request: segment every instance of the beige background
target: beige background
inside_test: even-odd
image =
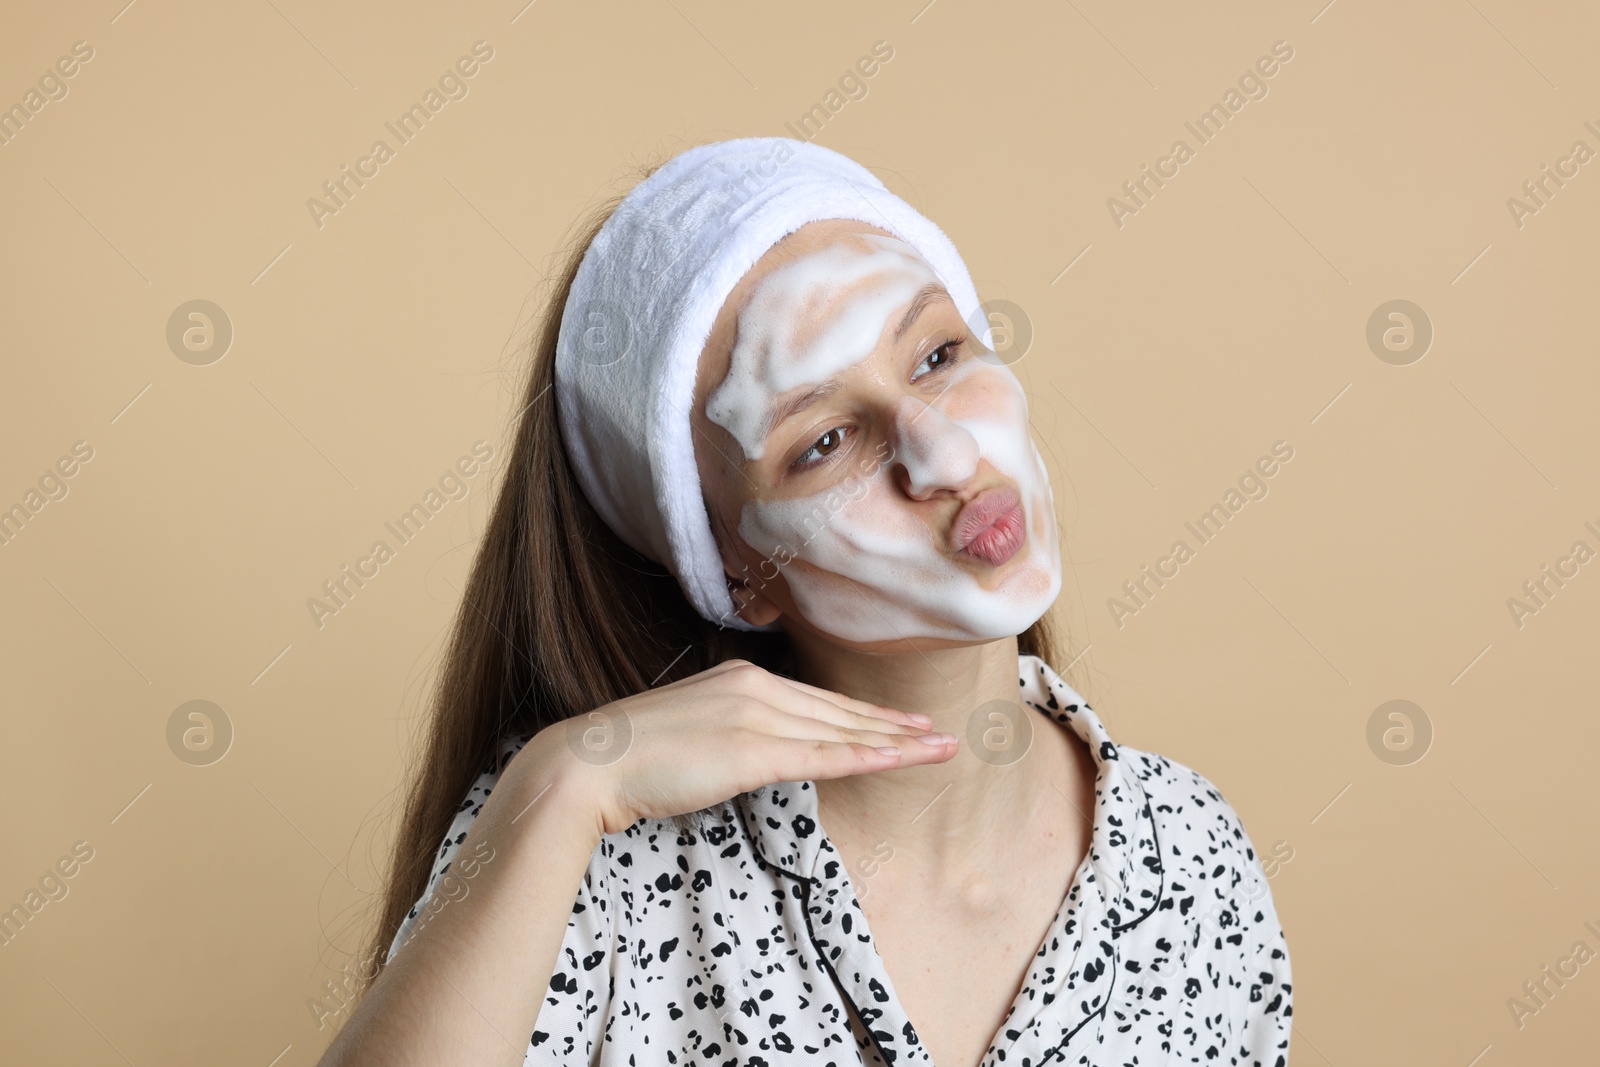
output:
[[[1593,325],[1600,162],[1590,162],[1519,229],[1506,202],[1600,125],[1593,5],[1349,0],[1215,5],[837,3],[788,11],[732,3],[355,5],[114,1],[11,9],[0,37],[0,104],[19,100],[80,39],[95,55],[0,153],[5,374],[0,404],[0,507],[17,503],[78,440],[94,455],[0,552],[6,741],[0,748],[0,906],[18,903],[78,840],[95,854],[0,954],[0,1027],[9,1063],[312,1065],[330,1037],[309,1007],[357,950],[392,834],[393,793],[498,472],[485,472],[319,631],[305,604],[480,439],[502,453],[534,285],[574,217],[614,186],[623,165],[709,138],[783,133],[881,39],[894,54],[815,138],[860,160],[952,234],[984,295],[1023,307],[1038,336],[1019,364],[1053,476],[1069,568],[1059,609],[1079,658],[1069,672],[1121,740],[1200,768],[1234,802],[1261,851],[1293,850],[1271,881],[1293,953],[1296,1064],[1550,1064],[1594,1061],[1600,963],[1588,963],[1519,1028],[1506,1002],[1600,927],[1594,678],[1600,563],[1589,563],[1519,629],[1506,602],[1581,539],[1600,551]],[[479,39],[495,52],[454,101],[319,230],[305,205]],[[1120,629],[1106,604],[1279,439],[1295,454],[1228,526]],[[1405,367],[1379,361],[1364,338],[1374,308],[1400,297],[1423,307],[1437,334],[1423,359]],[[236,330],[224,359],[203,367],[178,360],[164,338],[169,315],[193,298],[216,302]],[[194,767],[168,750],[167,719],[189,699],[215,701],[236,731],[224,760]],[[1391,698],[1419,704],[1435,732],[1425,759],[1396,767],[1368,748],[1367,719]],[[1280,39],[1295,53],[1209,145],[1184,130]],[[1106,202],[1182,136],[1196,155],[1119,229]]]

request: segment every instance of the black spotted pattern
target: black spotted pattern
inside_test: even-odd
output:
[[[713,1067],[933,1065],[895,994],[840,856],[818,825],[813,782],[768,785],[706,810],[702,833],[681,833],[670,821],[647,819],[601,840],[576,896],[565,939],[526,1053],[525,1064],[662,1064]],[[1291,1030],[1291,973],[1286,941],[1258,858],[1238,816],[1211,783],[1189,767],[1114,743],[1091,708],[1042,659],[1020,656],[1021,699],[1082,738],[1097,762],[1095,817],[1090,848],[980,1067],[1203,1065],[1286,1067]],[[401,945],[496,781],[492,767],[473,786],[440,848],[429,887],[396,935],[390,955]],[[507,738],[503,758],[529,739]]]

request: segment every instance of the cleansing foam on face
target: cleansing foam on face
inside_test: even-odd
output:
[[[1013,373],[991,352],[982,349],[940,372],[940,390],[931,400],[904,394],[891,413],[876,462],[847,494],[833,480],[816,492],[795,498],[766,486],[742,507],[738,531],[751,548],[778,563],[799,611],[816,630],[862,644],[914,637],[984,640],[1020,633],[1046,612],[1060,590],[1060,562],[1051,486],[1030,432],[1025,393]],[[707,401],[706,416],[732,433],[752,463],[765,455],[775,402],[798,388],[813,387],[865,363],[878,351],[891,318],[937,276],[912,247],[893,238],[860,233],[787,263],[759,281],[742,310],[728,375]],[[927,501],[942,490],[969,500],[975,490],[1014,490],[1018,506],[1002,508],[992,527],[978,532],[986,552],[963,551],[953,528],[955,507],[929,508]]]

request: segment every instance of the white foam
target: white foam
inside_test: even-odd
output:
[[[779,562],[797,610],[817,629],[851,642],[870,643],[915,636],[980,641],[1019,633],[1048,610],[1060,591],[1059,547],[1047,471],[1029,433],[1024,399],[1017,383],[1017,408],[985,417],[951,419],[939,409],[907,397],[895,422],[893,457],[846,495],[837,488],[802,498],[748,502],[742,510],[739,533],[753,549]],[[903,467],[906,486],[921,484],[921,492],[964,487],[979,470],[979,458],[1016,483],[1022,501],[1027,539],[1022,556],[1006,563],[1004,580],[987,589],[974,569],[952,558],[942,540],[948,529],[948,507],[940,509],[937,530],[917,512],[922,510],[897,481],[896,467]],[[1016,380],[1008,369],[969,359],[970,366],[990,368],[983,372]],[[936,456],[934,465],[918,458]]]
[[[919,288],[939,278],[911,246],[897,239],[862,232],[786,264],[763,277],[740,312],[729,374],[711,395],[705,408],[708,419],[730,431],[751,461],[762,458],[772,399],[802,386],[818,384],[867,358],[877,346],[890,314],[908,303]],[[820,331],[815,328],[818,318],[825,319]]]

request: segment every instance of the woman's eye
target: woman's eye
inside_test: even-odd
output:
[[[926,365],[930,368],[929,373],[947,366],[955,362],[955,350],[961,343],[961,339],[952,338],[935,348],[918,365],[918,369]]]
[[[827,431],[818,438],[808,450],[797,457],[791,468],[796,470],[810,465],[836,451],[843,438],[843,427],[837,427]]]

